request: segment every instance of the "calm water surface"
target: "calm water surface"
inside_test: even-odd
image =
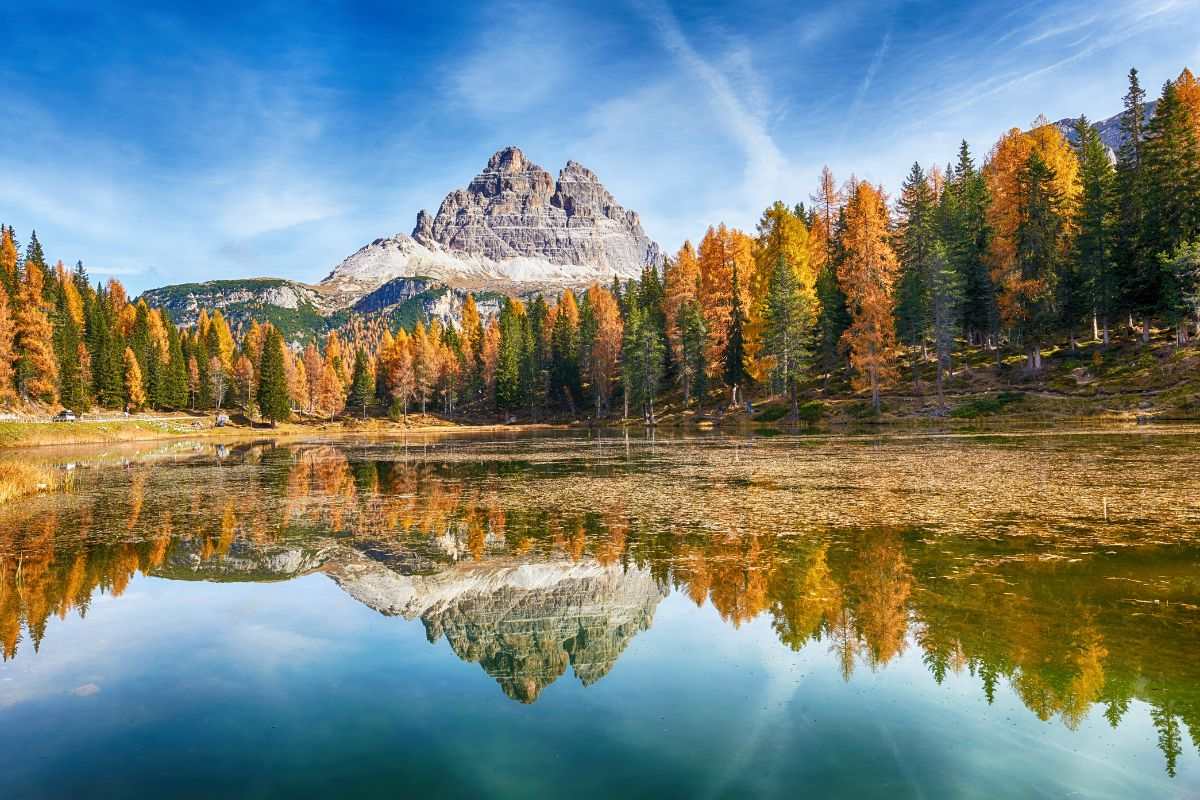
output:
[[[0,792],[3,798],[191,796],[686,797],[1200,797],[1200,511],[1195,432],[1032,436],[839,438],[743,437],[627,439],[621,435],[197,445],[24,454],[71,468],[67,494],[26,501],[0,512]]]

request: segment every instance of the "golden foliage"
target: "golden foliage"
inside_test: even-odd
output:
[[[857,373],[855,388],[870,388],[877,404],[880,387],[895,379],[895,358],[896,342],[893,311],[894,306],[893,287],[898,271],[898,261],[891,246],[887,205],[882,191],[868,183],[860,182],[854,188],[845,209],[845,229],[842,235],[842,246],[845,256],[838,268],[838,281],[846,297],[852,323],[842,336],[849,350],[851,365]]]
[[[741,288],[745,292],[745,278],[753,273],[753,240],[740,230],[727,228],[723,223],[717,227],[708,229],[698,248],[698,262],[700,274],[699,300],[708,330],[706,361],[713,376],[719,374],[732,320],[733,295],[732,290],[732,277],[735,266],[742,277]],[[746,298],[742,297],[744,308]]]

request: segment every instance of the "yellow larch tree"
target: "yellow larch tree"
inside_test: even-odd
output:
[[[767,290],[772,272],[781,258],[790,266],[799,288],[811,309],[816,305],[815,283],[816,279],[810,256],[809,232],[806,223],[779,200],[764,211],[757,227],[757,235],[754,241],[754,268],[747,281],[748,317],[745,335],[748,368],[752,378],[756,381],[764,380],[764,365],[759,355],[761,349],[766,309]]]
[[[1070,221],[1075,218],[1073,211],[1080,195],[1081,185],[1078,180],[1078,158],[1057,126],[1042,123],[1027,132],[1014,128],[1007,132],[993,148],[983,171],[990,199],[987,211],[987,221],[991,234],[987,256],[989,269],[999,291],[998,302],[1002,318],[1009,325],[1020,315],[1021,273],[1017,258],[1017,235],[1022,213],[1022,177],[1032,154],[1036,152],[1043,162],[1054,171],[1053,187],[1062,204],[1061,209],[1064,221],[1060,244],[1064,257],[1071,238]]]
[[[7,404],[12,403],[16,398],[14,383],[14,327],[13,320],[10,314],[7,292],[0,288],[0,403]]]
[[[895,379],[896,338],[895,334],[893,287],[898,270],[898,260],[892,248],[887,205],[883,191],[862,181],[854,186],[845,208],[845,224],[841,239],[844,255],[837,272],[838,283],[846,297],[851,323],[842,338],[850,353],[850,362],[857,375],[854,384],[856,389],[870,388],[874,410],[880,410],[880,388]]]
[[[595,334],[587,364],[598,417],[607,410],[619,370],[622,341],[624,329],[619,307],[615,298],[609,290],[594,284],[588,291],[587,299],[595,321]]]
[[[0,226],[0,268],[3,272],[2,278],[5,285],[10,286],[15,285],[17,278],[17,271],[18,253],[12,230],[11,228]]]
[[[17,388],[23,397],[52,404],[57,398],[58,364],[53,348],[53,326],[49,318],[50,309],[44,297],[44,276],[41,269],[35,264],[27,264],[19,291],[15,316],[15,343]]]
[[[716,228],[710,227],[701,241],[698,252],[700,279],[699,299],[708,331],[705,359],[710,374],[718,377],[723,367],[723,358],[731,324],[733,299],[732,278],[735,267],[740,275],[747,276],[753,272],[753,243],[750,237],[739,230],[727,228],[723,223]],[[743,278],[742,287],[744,293],[745,282]],[[743,308],[746,298],[742,296]]]
[[[493,316],[487,321],[481,346],[481,381],[483,385],[485,398],[489,401],[494,397],[496,374],[499,358],[501,334],[497,317]]]
[[[681,309],[689,302],[697,299],[700,280],[700,268],[695,250],[690,241],[685,241],[673,260],[669,262],[666,269],[664,295],[664,309],[668,341],[675,363],[679,363],[683,357],[681,332],[679,328],[679,317]]]
[[[146,402],[145,388],[142,373],[135,354],[131,348],[127,347],[124,353],[124,362],[125,366],[124,379],[126,398],[129,410],[138,410],[145,406]]]
[[[217,352],[210,352],[210,356],[217,356],[227,372],[231,372],[233,368],[235,345],[232,333],[220,309],[213,312],[210,322],[211,330],[209,334],[210,340],[215,339],[217,346]]]

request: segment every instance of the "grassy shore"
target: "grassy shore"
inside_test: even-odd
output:
[[[0,462],[0,505],[34,494],[55,489],[59,481],[58,473],[49,466],[28,464],[20,462]]]

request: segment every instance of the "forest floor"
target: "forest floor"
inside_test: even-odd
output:
[[[985,422],[1007,425],[1041,425],[1068,422],[1150,423],[1200,419],[1200,341],[1177,347],[1173,332],[1160,331],[1145,345],[1135,334],[1114,338],[1108,348],[1095,341],[1081,342],[1074,348],[1051,348],[1042,350],[1043,367],[1036,374],[1027,370],[1025,354],[1003,351],[998,363],[994,349],[971,347],[960,353],[944,383],[942,403],[937,396],[935,362],[918,351],[898,364],[897,379],[882,392],[880,413],[875,414],[868,391],[855,391],[845,373],[806,384],[800,391],[800,422],[835,427],[852,425],[967,426]],[[751,395],[753,410],[730,406],[728,392],[715,403],[711,397],[705,415],[683,407],[681,394],[670,394],[656,410],[658,425],[789,424],[795,422],[786,398]]]

